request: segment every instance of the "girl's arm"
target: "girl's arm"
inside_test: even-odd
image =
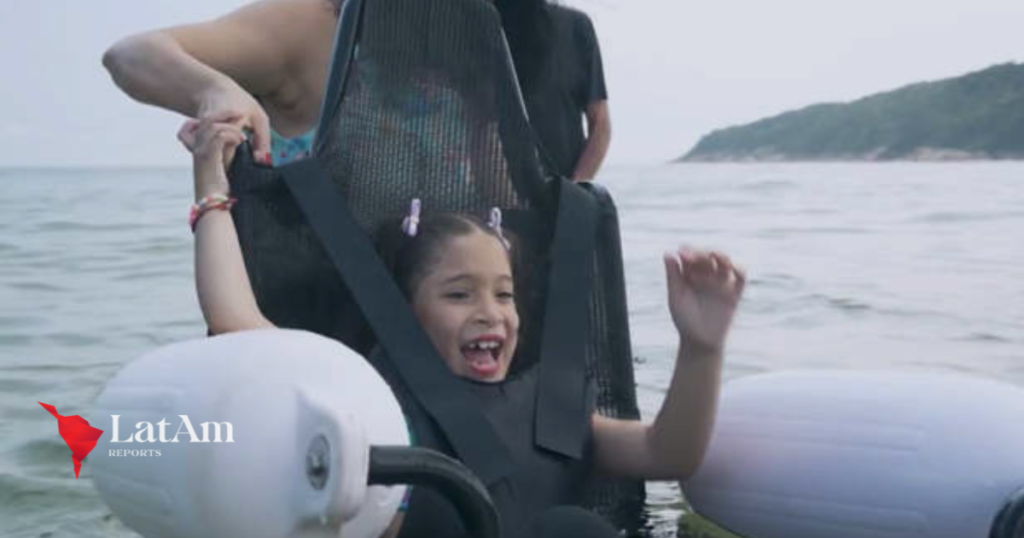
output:
[[[195,269],[198,298],[207,324],[213,334],[270,327],[274,326],[262,314],[256,302],[246,270],[233,221],[228,211],[214,209],[204,213],[195,225]],[[242,131],[233,124],[190,120],[181,130],[179,137],[193,152],[196,201],[211,195],[227,195],[229,191],[225,168],[238,145],[245,139]]]
[[[592,420],[598,469],[608,474],[639,479],[664,479],[685,480],[699,467],[711,436],[718,396],[725,339],[744,286],[745,276],[724,254],[682,251],[666,256],[665,260],[668,283],[670,310],[681,339],[675,367],[665,400],[653,424],[612,419],[595,414]]]

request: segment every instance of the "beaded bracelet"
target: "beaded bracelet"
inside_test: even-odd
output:
[[[216,194],[204,197],[191,206],[188,222],[194,234],[198,220],[207,212],[214,209],[221,210],[230,210],[232,206],[236,203],[237,199],[230,197],[225,194]]]

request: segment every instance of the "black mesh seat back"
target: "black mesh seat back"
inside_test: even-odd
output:
[[[411,198],[420,198],[425,213],[462,212],[483,216],[493,207],[502,208],[509,226],[518,232],[520,251],[526,259],[541,260],[549,238],[541,216],[533,210],[547,201],[545,183],[496,9],[482,0],[367,0],[348,6],[347,16],[359,16],[354,46],[345,51],[345,40],[340,37],[332,74],[339,82],[326,99],[315,151],[347,200],[355,219],[368,231],[407,212]],[[538,314],[523,320],[523,351],[515,364],[518,369],[533,364],[539,339],[534,336],[544,317],[538,303],[543,296],[543,278],[530,278],[532,270],[543,271],[543,264],[529,263],[516,267],[520,288],[539,291],[522,297],[523,306]]]
[[[522,341],[513,366],[521,369],[537,360],[546,294],[548,255],[557,201],[541,167],[496,10],[485,0],[348,0],[342,15],[329,86],[313,158],[322,161],[356,221],[369,234],[380,222],[404,215],[412,198],[421,198],[424,213],[455,211],[484,215],[492,207],[503,208],[506,222],[519,238],[521,259],[516,268]],[[366,353],[374,338],[317,238],[275,170],[253,165],[246,152],[240,152],[231,174],[233,192],[240,198],[233,212],[250,277],[264,315],[280,326],[300,328],[334,337]],[[593,263],[596,276],[588,312],[593,335],[587,341],[585,365],[599,387],[598,406],[603,414],[623,418],[638,418],[635,394],[617,218],[611,200],[601,189],[591,189],[601,208],[597,245]],[[624,527],[636,527],[643,501],[642,483],[598,480],[589,489],[588,504]]]
[[[368,229],[387,218],[403,214],[413,196],[422,199],[425,212],[471,212],[483,215],[493,205],[508,210],[528,210],[543,198],[543,182],[530,129],[526,122],[497,13],[489,3],[479,0],[364,0],[357,44],[350,52],[336,51],[350,58],[339,101],[328,98],[315,150],[336,179],[358,222]],[[345,58],[335,58],[336,67]]]
[[[595,265],[594,282],[589,309],[591,337],[588,342],[586,356],[588,373],[596,382],[598,389],[598,410],[603,415],[615,418],[635,420],[640,418],[635,387],[627,301],[617,210],[611,198],[605,190],[597,186],[591,186],[592,193],[598,198],[600,209]],[[586,504],[617,524],[620,528],[635,531],[641,527],[645,495],[643,482],[597,478],[588,490]]]
[[[403,216],[413,197],[422,199],[424,212],[466,212],[484,216],[491,207],[503,208],[507,224],[521,235],[521,252],[530,262],[517,267],[525,280],[534,271],[541,273],[550,224],[535,209],[549,198],[496,10],[483,0],[350,0],[343,13],[328,92],[315,149],[359,224],[370,234],[381,222]],[[299,327],[337,338],[363,352],[374,342],[371,332],[355,320],[359,315],[315,236],[274,171],[254,166],[242,151],[231,173],[233,191],[240,199],[234,214],[253,286],[265,314],[280,326]],[[532,334],[542,321],[543,278],[523,287],[538,291],[522,298],[536,315],[524,320],[523,350],[540,343]],[[517,366],[527,366],[537,353],[533,350]]]

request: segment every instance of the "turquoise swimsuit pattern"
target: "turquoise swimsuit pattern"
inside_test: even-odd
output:
[[[293,138],[284,138],[275,131],[271,130],[271,152],[274,166],[279,166],[308,157],[311,153],[312,147],[316,132],[315,128],[301,135]]]

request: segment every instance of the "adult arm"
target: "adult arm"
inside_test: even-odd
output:
[[[580,108],[586,120],[587,136],[584,146],[577,160],[572,177],[577,181],[590,181],[596,176],[607,153],[611,139],[611,123],[608,105],[608,98],[600,46],[593,24],[589,17],[584,12],[576,12],[574,23],[574,31],[577,50],[582,51],[582,57],[577,60],[581,63],[582,72],[584,76],[580,97]]]
[[[236,117],[238,126],[253,129],[254,145],[259,157],[269,156],[270,130],[267,114],[252,95],[272,95],[281,90],[302,60],[296,57],[303,48],[302,40],[309,34],[307,26],[330,16],[324,0],[264,0],[247,5],[216,20],[142,33],[124,38],[104,53],[103,62],[118,86],[136,100],[176,111],[188,116],[204,119],[230,112]]]
[[[608,474],[639,479],[666,479],[685,480],[697,469],[702,461],[712,432],[718,397],[725,339],[744,286],[745,274],[734,267],[728,257],[715,253],[698,253],[681,250],[678,254],[666,256],[665,262],[668,281],[670,310],[681,339],[675,367],[665,400],[653,424],[612,419],[595,415],[592,420],[598,469]]]
[[[596,176],[603,162],[609,148],[611,139],[611,122],[607,99],[590,102],[585,111],[587,126],[587,137],[585,145],[577,162],[573,176],[573,181],[590,181]]]

